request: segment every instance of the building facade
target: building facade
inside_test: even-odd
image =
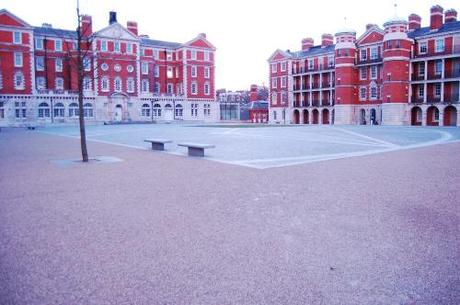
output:
[[[108,27],[93,32],[91,16],[82,15],[80,28],[84,43],[80,46],[84,55],[83,61],[85,77],[83,81],[84,97],[84,114],[87,122],[137,122],[185,120],[219,121],[219,109],[215,93],[215,48],[206,38],[204,33],[185,43],[168,42],[150,39],[145,35],[139,35],[137,22],[128,21],[126,27],[117,22],[116,12],[110,12]],[[34,27],[6,10],[0,10],[0,126],[18,126],[30,124],[77,123],[79,112],[77,98],[78,89],[77,50],[77,32],[54,28],[49,24],[44,24],[40,27]]]
[[[460,23],[457,19],[457,13],[453,8],[444,12],[443,8],[437,5],[430,9],[430,26],[421,27],[421,17],[412,13],[407,20],[395,16],[386,22],[383,29],[374,24],[367,24],[364,34],[357,38],[356,31],[349,29],[342,29],[335,34],[335,38],[330,34],[323,34],[321,45],[315,46],[312,38],[302,39],[302,49],[296,52],[276,50],[268,60],[270,68],[270,122],[278,124],[359,124],[454,126],[460,126]]]

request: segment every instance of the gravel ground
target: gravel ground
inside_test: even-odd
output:
[[[123,162],[78,164],[63,167],[53,161],[78,158],[79,141],[24,130],[2,129],[0,135],[0,304],[37,305],[61,304],[65,305],[146,304],[172,305],[191,304],[201,305],[250,304],[326,304],[413,305],[460,304],[460,143],[331,161],[261,170],[99,143],[88,143],[91,156],[101,155],[119,158]]]

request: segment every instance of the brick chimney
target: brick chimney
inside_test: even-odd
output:
[[[109,14],[109,25],[114,24],[112,23],[117,23],[117,13],[114,11],[110,11]]]
[[[412,31],[421,28],[421,18],[419,15],[415,14],[410,14],[408,18],[409,24],[409,31]]]
[[[333,40],[334,38],[332,34],[328,34],[326,33],[322,35],[322,47],[325,47],[333,44]]]
[[[457,21],[457,11],[454,9],[450,9],[445,12],[445,23],[453,22]]]
[[[366,31],[367,31],[374,27],[378,27],[376,26],[378,25],[370,23],[366,25]]]
[[[201,33],[197,36],[204,39],[206,39],[206,33]]]
[[[434,6],[430,8],[430,29],[432,30],[436,30],[440,28],[443,24],[443,9],[441,6],[437,5]]]
[[[81,18],[81,33],[83,37],[91,36],[92,34],[92,17],[88,15],[82,15]]]
[[[128,21],[127,24],[127,29],[132,33],[137,36],[138,36],[138,26],[137,22],[132,21]]]
[[[253,84],[252,86],[251,84],[250,91],[250,102],[253,102],[257,101],[258,93],[258,86]]]
[[[315,41],[311,38],[306,38],[302,39],[302,50],[304,51],[308,51],[312,46],[313,48],[314,42]]]

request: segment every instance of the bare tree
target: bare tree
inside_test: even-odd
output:
[[[83,42],[81,30],[81,17],[79,7],[79,0],[77,0],[77,18],[78,22],[77,31],[77,72],[78,94],[79,116],[80,138],[82,158],[83,162],[89,162],[86,138],[85,121],[84,116],[83,93],[84,69],[84,64],[83,64],[85,56],[89,49],[88,46],[84,55],[81,48]]]

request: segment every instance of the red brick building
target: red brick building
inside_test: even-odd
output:
[[[366,124],[460,126],[459,98],[460,94],[460,23],[457,19],[457,12],[451,9],[444,12],[443,8],[437,5],[430,9],[430,26],[421,27],[421,17],[412,13],[407,20],[395,16],[386,22],[383,29],[373,24],[368,24],[364,33],[357,39],[355,30],[349,29],[342,29],[335,34],[335,45],[332,34],[323,34],[321,44],[315,46],[312,38],[303,39],[301,50],[296,52],[276,50],[269,59],[270,71],[270,123],[315,124]]]
[[[204,33],[185,43],[168,42],[150,39],[145,35],[139,35],[137,22],[130,21],[124,26],[117,22],[116,12],[111,12],[108,26],[98,31],[93,30],[91,16],[82,15],[81,28],[82,36],[90,42],[82,45],[85,55],[84,62],[86,75],[84,81],[84,112],[87,122],[98,122],[158,121],[185,120],[219,121],[219,109],[215,94],[215,69],[214,58],[216,49],[207,39]],[[49,24],[44,24],[40,27],[34,27],[6,10],[0,10],[0,126],[16,126],[25,124],[78,123],[76,51],[77,32],[54,28]]]

